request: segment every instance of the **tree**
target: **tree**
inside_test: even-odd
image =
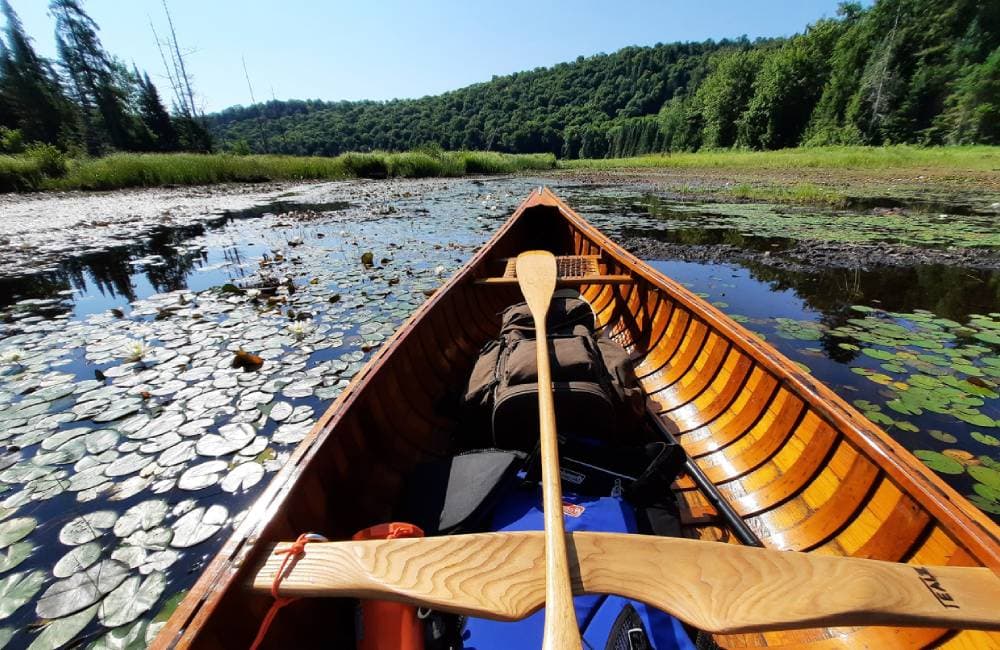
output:
[[[956,92],[948,99],[949,107],[943,119],[948,128],[947,139],[952,144],[968,144],[975,143],[1000,145],[1000,46],[981,64],[970,67],[958,82]]]
[[[50,63],[36,54],[20,20],[8,0],[0,0],[0,12],[5,17],[4,43],[0,41],[0,105],[6,118],[3,123],[8,127],[18,129],[27,142],[38,141],[51,144],[64,143],[70,137],[74,124],[73,109],[64,94]]]
[[[737,137],[737,122],[740,116],[746,109],[753,95],[753,84],[761,65],[761,50],[736,50],[717,54],[711,58],[712,71],[698,89],[695,102],[700,105],[704,123],[703,146],[707,148],[726,148],[734,145]]]
[[[154,139],[155,148],[161,151],[175,151],[179,146],[178,135],[170,116],[163,104],[156,87],[151,81],[148,74],[144,74],[140,80],[140,91],[138,101],[141,120]]]
[[[127,150],[138,148],[134,120],[127,110],[127,88],[123,88],[117,83],[112,59],[104,50],[97,35],[98,26],[81,7],[82,0],[52,0],[50,8],[56,18],[57,45],[62,65],[71,83],[74,98],[82,112],[87,148],[92,153],[99,153],[110,147]]]

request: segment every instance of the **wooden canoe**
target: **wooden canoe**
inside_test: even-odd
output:
[[[592,256],[597,268],[580,289],[596,308],[601,324],[631,352],[642,383],[661,419],[767,547],[933,565],[987,566],[1000,575],[1000,528],[866,418],[771,347],[699,298],[620,248],[544,188],[533,193],[486,245],[385,343],[314,427],[201,576],[155,640],[154,647],[248,647],[272,599],[246,587],[270,546],[310,531],[345,540],[358,530],[390,519],[405,475],[420,461],[445,454],[456,425],[451,406],[482,344],[497,335],[501,309],[520,299],[516,283],[503,278],[504,261],[527,249],[546,249],[560,255]],[[860,627],[715,636],[722,647],[889,648],[940,644],[954,648],[1000,647],[1000,636],[986,632],[912,628]],[[348,600],[315,598],[299,601],[281,611],[266,640],[270,647],[303,647],[325,638],[331,647],[353,647],[353,610]],[[688,537],[736,542],[716,512],[688,477],[675,482]]]

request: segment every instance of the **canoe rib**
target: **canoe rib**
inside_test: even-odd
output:
[[[595,306],[601,325],[628,349],[663,422],[747,518],[747,523],[773,547],[935,565],[980,565],[1000,573],[1000,533],[997,526],[839,397],[726,316],[609,241],[547,190],[533,193],[496,235],[385,343],[295,451],[155,640],[155,647],[245,647],[270,601],[242,587],[262,561],[268,545],[312,530],[337,539],[390,517],[407,471],[424,458],[447,453],[450,436],[461,435],[447,411],[465,380],[479,347],[497,331],[502,307],[519,300],[516,287],[476,285],[475,281],[497,274],[497,261],[530,248],[545,248],[561,255],[599,255],[600,273],[632,277],[630,285],[584,285],[581,290]],[[980,632],[869,627],[807,630],[715,636],[723,647],[797,646],[819,648],[924,646],[935,642],[962,647],[1000,645],[1000,637]],[[272,630],[275,646],[289,647],[313,640],[318,620],[334,644],[352,645],[350,607],[336,600],[312,599],[285,608]],[[715,513],[687,478],[676,482],[690,537],[727,539]]]

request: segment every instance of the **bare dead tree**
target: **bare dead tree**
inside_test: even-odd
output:
[[[262,152],[267,152],[267,144],[264,129],[262,110],[260,106],[258,106],[254,96],[252,85],[245,60],[245,56],[240,55],[250,95],[252,105],[256,108],[257,112],[258,130],[259,139]]]
[[[185,100],[177,78],[173,71],[173,67],[168,61],[163,48],[163,43],[159,38],[151,18],[149,18],[150,26],[163,64],[174,95],[174,101],[176,109],[183,114],[187,114],[189,108]]]
[[[166,0],[162,0],[162,2],[167,19],[170,32],[170,39],[173,49],[176,62],[175,73],[178,79],[179,84],[183,83],[182,87],[186,92],[190,113],[192,117],[198,114],[194,99],[194,97],[189,75],[188,76],[184,62],[184,58],[180,50],[170,12]]]

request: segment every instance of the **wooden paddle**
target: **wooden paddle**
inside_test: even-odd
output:
[[[545,592],[545,616],[543,638],[543,650],[583,648],[575,614],[566,545],[558,452],[556,421],[547,341],[546,316],[557,281],[557,265],[554,255],[548,251],[534,250],[519,254],[516,261],[516,273],[518,284],[532,315],[535,331],[538,396],[540,427],[540,441],[544,522]]]
[[[568,568],[575,594],[614,594],[651,604],[706,632],[723,633],[838,626],[882,625],[1000,630],[1000,579],[987,567],[934,567],[757,548],[724,543],[639,535],[579,532],[568,534],[571,552]],[[334,596],[394,600],[456,613],[505,620],[517,620],[546,605],[547,621],[553,610],[549,594],[550,573],[541,560],[548,531],[462,535],[431,538],[307,544],[303,555],[280,583],[280,596]],[[253,581],[253,589],[268,593],[283,557],[272,553]]]

